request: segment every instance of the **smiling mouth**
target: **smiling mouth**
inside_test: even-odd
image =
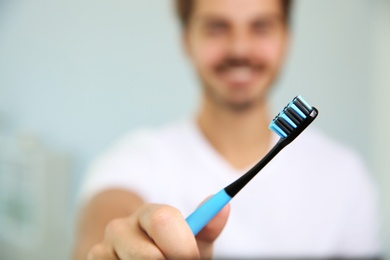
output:
[[[219,71],[218,74],[221,80],[229,85],[240,87],[243,87],[251,84],[257,77],[259,73],[259,69],[252,66],[229,66],[229,67]]]

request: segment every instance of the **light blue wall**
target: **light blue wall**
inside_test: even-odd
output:
[[[390,150],[390,123],[388,114],[390,110],[390,53],[389,49],[390,43],[390,1],[386,0],[382,0],[375,3],[375,22],[377,26],[374,29],[375,40],[374,44],[374,71],[373,75],[374,81],[374,85],[372,103],[374,108],[373,119],[374,117],[373,134],[373,138],[374,149],[371,151],[374,156],[373,162],[375,173],[380,181],[380,187],[382,203],[383,233],[387,235],[384,247],[387,251],[387,259],[390,259],[390,174],[389,176],[390,162],[389,158]]]
[[[141,125],[156,125],[192,114],[196,109],[198,84],[181,50],[178,27],[172,14],[171,1],[119,0],[79,0],[2,0],[0,4],[0,132],[12,135],[23,132],[35,132],[50,147],[70,154],[74,161],[73,184],[73,194],[76,190],[79,181],[89,162],[115,139],[125,132]],[[375,153],[372,143],[375,135],[372,129],[373,75],[373,59],[374,39],[372,35],[375,13],[373,0],[298,0],[295,9],[291,51],[283,74],[273,96],[275,112],[279,110],[296,94],[301,94],[318,107],[321,113],[316,125],[335,138],[357,149],[373,167]]]
[[[194,105],[195,87],[190,79],[190,72],[183,62],[183,58],[178,50],[177,32],[166,1],[149,2],[145,1],[54,1],[9,1],[1,7],[3,15],[0,30],[0,112],[3,128],[12,132],[32,130],[42,135],[47,143],[66,150],[84,160],[89,159],[116,137],[131,128],[141,124],[157,124],[171,118],[183,116],[189,112]]]

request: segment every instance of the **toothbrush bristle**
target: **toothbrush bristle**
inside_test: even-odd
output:
[[[273,131],[278,134],[281,138],[285,138],[291,134],[310,114],[313,110],[313,107],[308,104],[301,96],[297,96],[274,118],[269,127]]]

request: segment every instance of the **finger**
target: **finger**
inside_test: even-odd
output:
[[[134,217],[123,219],[118,219],[111,222],[109,224],[107,227],[105,237],[105,242],[110,244],[113,248],[115,253],[119,259],[123,260],[132,259],[165,259],[164,255],[151,239],[147,235],[144,231],[140,229],[137,219]]]
[[[139,216],[139,223],[142,228],[156,244],[168,259],[199,259],[199,252],[196,241],[189,227],[181,213],[176,209],[172,207],[163,205],[154,205],[141,212]]]
[[[87,260],[119,260],[119,259],[116,255],[113,248],[107,245],[103,244],[99,244],[92,247],[92,248],[89,252],[87,258]]]
[[[212,253],[213,243],[218,237],[221,233],[227,222],[230,211],[230,204],[227,204],[198,234],[197,233],[196,239],[199,250],[201,254],[201,258],[204,259],[210,258]]]
[[[196,236],[197,240],[201,240],[207,242],[212,242],[219,236],[227,222],[229,214],[230,214],[230,204],[228,204],[223,208],[222,208],[220,212],[217,213],[214,217]],[[199,207],[205,202],[213,196],[214,195],[211,195],[207,197],[199,204],[198,208]]]
[[[230,211],[230,204],[227,204],[201,231],[196,236],[197,240],[201,240],[205,242],[213,242],[220,234],[225,226],[227,222]]]

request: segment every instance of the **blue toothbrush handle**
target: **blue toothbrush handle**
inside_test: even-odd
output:
[[[232,198],[228,195],[224,189],[223,189],[210,198],[194,211],[191,215],[186,218],[186,220],[192,231],[194,235],[197,235],[203,228]]]

